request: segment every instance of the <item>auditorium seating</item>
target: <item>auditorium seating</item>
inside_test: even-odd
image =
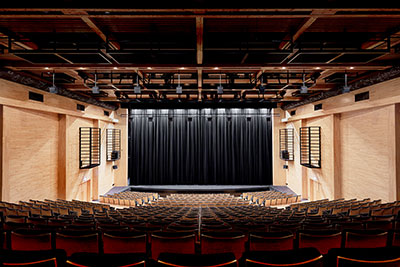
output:
[[[246,192],[241,195],[242,198],[246,200],[250,201],[251,204],[256,204],[266,206],[282,205],[289,204],[297,202],[301,200],[301,196],[284,193],[277,191],[260,191],[256,192]]]
[[[68,257],[84,252],[92,258],[104,254],[146,254],[146,259],[156,261],[161,253],[182,253],[199,255],[217,253],[233,253],[237,262],[243,262],[246,252],[289,251],[311,247],[315,247],[324,258],[333,249],[359,247],[389,247],[399,244],[400,219],[396,213],[400,202],[388,203],[368,199],[362,200],[324,200],[289,204],[285,207],[280,208],[256,204],[238,205],[208,205],[212,202],[201,198],[196,203],[204,202],[208,206],[196,205],[181,205],[180,200],[196,202],[195,196],[172,194],[170,200],[177,200],[176,205],[156,205],[160,199],[149,204],[131,207],[117,208],[102,204],[78,201],[50,200],[41,201],[33,200],[16,204],[1,202],[2,211],[1,222],[3,226],[2,240],[3,248],[17,251],[63,249]],[[17,213],[27,207],[51,209],[51,215],[30,210],[26,213]],[[236,198],[223,193],[212,200],[223,200]],[[357,214],[351,212],[357,206],[369,209]],[[385,213],[377,214],[373,211],[385,209]],[[65,208],[67,212],[59,212]],[[340,212],[335,211],[340,208]]]
[[[158,193],[137,192],[129,191],[126,191],[122,192],[108,195],[100,196],[100,202],[105,203],[117,205],[128,206],[136,206],[150,203],[153,201],[157,200],[159,197]]]
[[[252,204],[266,206],[284,205],[297,202],[301,200],[301,196],[297,196],[275,191],[269,191],[251,192],[243,193],[239,198],[230,194],[219,193],[215,194],[206,193],[202,194],[170,194],[163,198],[162,198],[156,193],[152,193],[128,191],[104,196],[100,196],[100,202],[116,205],[128,206],[155,205],[159,206],[184,207],[215,207],[238,206],[244,206]]]

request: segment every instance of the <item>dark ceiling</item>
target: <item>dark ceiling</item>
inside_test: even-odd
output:
[[[78,94],[117,106],[121,103],[184,101],[189,102],[247,102],[294,103],[343,86],[346,74],[349,85],[391,68],[400,60],[400,8],[343,9],[338,8],[322,9],[303,8],[279,9],[156,9],[24,8],[0,8],[0,66],[51,83],[55,72],[55,82],[57,86]],[[92,88],[95,84],[100,88],[100,93],[93,93]],[[307,92],[299,92],[303,83],[308,88]],[[223,93],[217,90],[218,86],[223,86]],[[133,88],[140,86],[140,93]],[[182,87],[181,93],[176,89]]]

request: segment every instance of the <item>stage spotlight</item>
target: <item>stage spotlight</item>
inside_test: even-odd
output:
[[[346,93],[350,92],[351,86],[348,86],[347,81],[347,73],[345,73],[345,84],[342,89],[343,94],[344,93]]]
[[[221,83],[221,75],[220,73],[219,81],[220,83],[218,87],[217,88],[217,93],[219,94],[223,94],[223,87]]]
[[[259,88],[259,92],[262,94],[264,94],[265,90],[265,87],[263,81],[263,75],[261,75],[261,83]]]
[[[54,94],[58,93],[58,89],[55,84],[55,74],[53,71],[53,80],[52,78],[53,83],[52,86],[51,86],[48,88],[50,93],[56,93]]]
[[[308,92],[308,88],[305,83],[305,75],[303,72],[303,83],[301,87],[300,88],[300,93],[303,94],[307,94]]]
[[[134,87],[134,93],[136,94],[140,94],[141,92],[141,88],[139,84],[139,76],[140,75],[136,74],[136,85]]]
[[[313,82],[315,83],[317,79],[321,76],[321,73],[319,72],[315,72],[310,76],[312,77],[310,77]]]
[[[178,86],[176,88],[176,93],[178,94],[182,94],[182,86],[180,84],[180,75],[178,72]]]
[[[99,94],[100,92],[100,90],[98,86],[97,85],[97,73],[95,73],[95,83],[93,87],[90,89],[92,89],[92,93],[95,94]]]

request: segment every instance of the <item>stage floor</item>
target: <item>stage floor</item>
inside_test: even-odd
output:
[[[136,186],[129,186],[130,190],[133,191],[159,192],[170,193],[233,193],[255,191],[263,191],[270,190],[270,186],[266,185],[140,185]]]

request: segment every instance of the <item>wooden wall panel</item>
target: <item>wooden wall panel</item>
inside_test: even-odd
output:
[[[58,132],[59,128],[58,115],[54,114],[4,106],[3,111],[4,128],[3,130],[5,149],[3,152],[4,157],[3,166],[6,182],[3,181],[3,200],[15,202],[22,200],[52,198],[57,198],[58,154]]]
[[[303,195],[301,196],[305,197],[303,193],[303,185],[302,168],[303,168],[300,164],[300,154],[299,143],[300,145],[299,138],[299,128],[302,126],[301,121],[295,121],[295,122],[287,124],[287,128],[293,128],[294,130],[294,161],[288,161],[288,169],[286,170],[287,180],[288,187],[293,190],[296,194]],[[274,157],[279,157],[279,155],[274,155]]]
[[[119,124],[114,124],[114,128],[121,129],[121,159],[115,162],[119,169],[114,170],[114,186],[125,186],[129,184],[127,179],[128,175],[128,109],[123,109],[113,113],[115,119],[119,120]]]
[[[333,114],[328,116],[320,117],[312,119],[308,119],[306,122],[307,126],[321,126],[321,164],[322,168],[319,169],[315,168],[308,168],[302,167],[306,169],[306,177],[309,183],[309,193],[310,191],[309,199],[314,200],[327,198],[334,199],[334,156],[332,146],[333,148],[333,135],[334,131],[333,127],[334,119]]]
[[[67,144],[67,164],[66,187],[66,199],[90,200],[90,193],[86,191],[88,188],[85,180],[91,180],[93,173],[93,169],[79,169],[79,127],[94,127],[93,120],[75,117],[73,116],[67,116],[67,130],[68,132],[67,137],[68,137]]]
[[[274,109],[273,111],[274,115],[276,113],[280,115],[279,117],[272,117],[272,126],[273,124],[272,131],[273,131],[272,136],[273,154],[277,156],[272,157],[273,167],[273,184],[276,185],[286,185],[286,172],[284,168],[283,170],[283,164],[284,166],[287,162],[281,159],[280,160],[279,153],[279,130],[286,127],[286,125],[285,124],[281,122],[281,120],[284,116],[284,111],[280,109]]]
[[[107,128],[114,128],[114,125],[112,123],[108,123],[100,122],[99,127],[101,128],[102,134],[101,139],[102,137],[102,157],[104,157],[104,161],[103,159],[101,166],[98,167],[99,176],[98,177],[98,195],[102,195],[109,191],[112,187],[114,183],[114,170],[112,169],[113,163],[112,161],[107,161],[106,158],[106,136],[107,138],[106,132]]]
[[[389,154],[389,148],[394,145],[391,142],[390,131],[394,124],[391,118],[392,106],[382,107],[359,111],[344,113],[341,116],[340,124],[341,156],[341,170],[342,182],[341,186],[342,196],[346,198],[362,198],[381,199],[384,201],[390,201],[395,200],[390,197],[391,183],[391,166]]]

